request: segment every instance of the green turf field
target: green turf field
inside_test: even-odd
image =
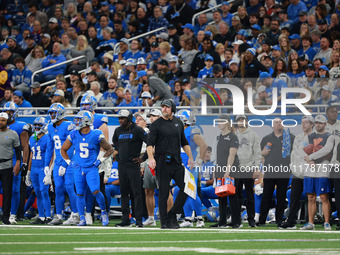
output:
[[[89,227],[59,226],[54,227],[46,226],[27,226],[28,221],[24,221],[21,225],[7,226],[0,225],[0,254],[100,254],[104,253],[125,254],[242,254],[340,254],[340,231],[323,231],[322,226],[318,225],[315,231],[285,230],[278,230],[272,224],[256,229],[250,229],[246,226],[242,229],[211,229],[207,227],[202,229],[192,228],[173,230],[161,230],[157,228],[116,228],[112,226],[119,221],[111,221],[109,227],[102,227],[98,224]]]

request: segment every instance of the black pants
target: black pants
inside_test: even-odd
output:
[[[13,176],[13,169],[12,168],[8,169],[0,170],[0,179],[2,184],[3,194],[3,208],[2,206],[3,212],[3,218],[4,220],[8,220],[10,215],[11,203],[12,194]]]
[[[181,212],[188,196],[184,191],[185,184],[184,181],[184,167],[180,164],[174,160],[170,163],[166,163],[164,157],[158,157],[156,164],[156,172],[159,185],[159,208],[161,224],[163,225],[167,224],[169,218]],[[169,184],[172,178],[175,180],[176,184],[180,189],[176,199],[173,206],[167,214],[167,202],[169,194]]]
[[[290,200],[291,198],[289,214],[288,217],[287,222],[292,224],[296,224],[297,216],[298,211],[300,206],[300,199],[301,195],[303,192],[303,186],[304,180],[296,177],[295,176],[292,178],[291,187],[291,195]]]
[[[250,223],[254,222],[255,214],[255,207],[254,188],[254,179],[252,178],[239,178],[237,184],[236,189],[236,193],[238,196],[240,206],[242,205],[243,191],[243,184],[245,187],[246,195],[246,199],[247,201],[246,206],[248,218],[248,222]]]
[[[129,200],[130,200],[129,196],[132,192],[134,199],[134,212],[136,220],[136,225],[142,224],[142,217],[143,207],[141,189],[141,185],[140,170],[139,166],[123,164],[119,163],[118,167],[121,192],[121,197],[122,215],[123,213],[122,220],[124,222],[129,222],[129,215],[130,211]]]
[[[228,199],[229,197],[229,202],[231,215],[232,221],[232,225],[241,224],[240,208],[239,197],[238,199],[237,189],[235,195],[221,198],[220,197],[218,198],[219,204],[219,212],[220,216],[219,225],[221,226],[226,224],[227,218],[227,209]],[[236,177],[235,180],[235,187],[239,187],[238,181],[239,181]]]
[[[286,207],[286,197],[287,187],[289,180],[288,178],[264,178],[264,185],[263,196],[260,209],[260,214],[259,223],[264,224],[265,224],[266,219],[269,211],[272,200],[273,193],[276,185],[277,187],[276,195],[277,199],[276,212],[276,222],[277,224],[281,224],[283,220],[283,214]]]

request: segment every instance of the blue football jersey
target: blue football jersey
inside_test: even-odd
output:
[[[32,167],[43,168],[45,163],[45,157],[46,151],[48,147],[49,143],[49,136],[46,134],[39,139],[40,140],[35,140],[34,138],[35,136],[33,135],[30,137],[29,142],[30,148],[32,155],[32,159],[31,161]]]
[[[100,114],[96,113],[95,115],[94,113],[94,118],[93,125],[94,129],[100,129],[98,128],[104,124],[108,124],[108,117],[104,114]]]
[[[53,150],[54,148],[55,154],[55,164],[60,166],[61,165],[65,162],[60,153],[60,148],[61,150],[62,144],[66,141],[68,134],[69,136],[69,126],[73,123],[69,121],[64,121],[58,126],[54,126],[51,122],[48,126],[48,133],[50,140],[50,145],[47,151],[46,158],[47,159],[46,163],[49,162],[52,157]],[[72,152],[73,151],[69,150],[69,156],[73,157],[72,156]]]
[[[114,162],[113,162],[111,170],[111,173],[109,178],[107,182],[107,183],[111,183],[119,179],[118,166],[118,162],[116,161]]]
[[[25,131],[29,132],[29,125],[27,123],[20,121],[15,121],[13,124],[9,125],[9,129],[13,130],[14,131],[18,134],[20,142],[21,143],[20,137],[21,133]],[[16,160],[16,155],[14,152],[13,160],[13,164],[15,164]]]
[[[105,138],[101,130],[95,129],[97,130],[92,130],[87,134],[83,134],[78,130],[73,130],[67,138],[74,146],[75,154],[73,159],[79,166],[84,167],[88,167],[93,166],[96,160],[100,150],[100,143],[103,138]]]
[[[196,159],[197,153],[197,145],[194,141],[194,135],[199,134],[200,134],[200,130],[196,127],[192,126],[188,126],[184,131],[185,136],[187,140],[189,143],[193,157],[194,161]],[[181,153],[182,161],[185,166],[188,164],[188,159],[189,159],[187,155],[183,150]]]

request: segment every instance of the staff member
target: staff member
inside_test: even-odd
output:
[[[136,227],[143,227],[142,221],[143,205],[142,196],[141,192],[142,188],[140,167],[139,165],[142,161],[139,157],[141,152],[142,144],[147,141],[147,133],[133,122],[133,116],[131,111],[123,109],[118,113],[119,119],[120,127],[116,128],[112,140],[115,148],[118,152],[116,158],[118,162],[118,166],[119,178],[121,189],[122,220],[122,222],[115,225],[117,227],[123,227],[130,226],[129,213],[130,213],[129,206],[129,193],[132,193],[134,200],[135,209],[134,209],[136,221]]]
[[[0,179],[2,184],[3,194],[3,216],[2,220],[4,225],[10,225],[9,219],[11,206],[12,188],[13,180],[13,176],[12,171],[16,177],[20,173],[21,151],[20,142],[19,137],[16,132],[11,130],[7,128],[8,114],[4,112],[0,112],[0,149],[1,153],[0,160]],[[13,149],[15,150],[16,158],[16,162],[13,168]]]
[[[156,173],[159,185],[159,208],[161,224],[162,229],[168,228],[177,229],[179,226],[175,214],[180,213],[187,198],[187,194],[184,193],[184,189],[185,185],[184,180],[184,168],[182,164],[181,153],[181,146],[189,158],[188,165],[193,168],[193,158],[189,144],[184,133],[184,127],[182,121],[173,116],[176,111],[175,103],[171,99],[167,99],[161,102],[162,110],[162,117],[151,124],[149,136],[147,144],[147,152],[149,159],[149,165],[151,169],[156,169]],[[171,179],[174,179],[180,190],[173,206],[167,214],[167,201],[169,194],[169,184]],[[155,145],[155,158],[153,154],[153,148]]]
[[[221,178],[226,178],[230,176],[235,178],[235,187],[238,187],[238,181],[237,177],[239,169],[239,159],[237,153],[239,145],[239,141],[236,135],[231,131],[230,119],[227,115],[223,115],[219,117],[218,129],[219,128],[221,132],[216,138],[213,149],[213,154],[216,158],[216,169],[214,178],[218,179]],[[239,199],[237,194],[231,196],[218,198],[219,204],[219,209],[220,219],[218,223],[210,226],[211,227],[231,227],[235,229],[242,228],[241,222],[240,211]],[[227,217],[227,211],[228,197],[229,201],[232,221],[230,226],[226,225]]]

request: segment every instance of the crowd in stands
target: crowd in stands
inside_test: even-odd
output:
[[[20,0],[15,2],[2,1],[0,11],[1,36],[0,41],[0,94],[1,106],[19,96],[19,107],[47,107],[58,101],[68,107],[78,106],[82,95],[88,90],[92,90],[99,104],[106,107],[158,105],[161,99],[172,98],[179,107],[200,103],[200,83],[204,82],[212,84],[218,79],[237,86],[247,93],[247,88],[253,88],[253,102],[257,105],[266,105],[272,103],[272,88],[293,87],[305,87],[311,92],[312,98],[307,104],[329,105],[340,101],[340,83],[337,79],[340,73],[340,3],[326,0],[284,0],[280,1],[268,0],[231,1],[211,0],[145,0],[119,1],[52,0],[34,1]],[[193,14],[214,7],[211,11],[199,14],[192,25]],[[230,95],[222,104],[229,106],[233,99]],[[32,77],[35,72],[54,65],[58,66],[36,74]],[[137,36],[157,29],[157,31],[136,39]],[[85,57],[60,65],[56,65],[81,56]],[[290,97],[304,97],[297,93]],[[311,111],[318,111],[318,108],[310,108]],[[57,82],[44,85],[53,80]],[[70,73],[70,78],[63,78]]]

